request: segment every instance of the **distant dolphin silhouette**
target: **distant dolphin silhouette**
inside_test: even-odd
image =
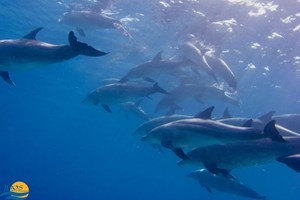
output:
[[[103,14],[97,12],[86,10],[82,10],[80,11],[73,11],[64,13],[63,17],[59,20],[61,22],[67,25],[71,26],[76,27],[80,35],[85,36],[84,30],[82,29],[115,29],[119,30],[122,34],[131,39],[132,37],[126,29],[125,29],[120,21],[112,18]]]
[[[267,198],[266,197],[259,194],[255,191],[247,186],[236,180],[229,179],[224,177],[215,175],[210,173],[206,170],[204,169],[200,169],[202,170],[197,170],[187,175],[189,177],[194,179],[198,181],[200,185],[206,189],[209,193],[212,193],[214,189],[215,190],[225,193],[232,194],[243,197],[248,197],[248,198],[265,200]]]
[[[70,59],[79,55],[91,56],[93,57],[106,55],[107,53],[97,50],[85,43],[79,42],[72,31],[69,32],[68,38],[70,45],[56,45],[43,42],[36,40],[36,35],[43,28],[37,28],[26,35],[20,39],[12,40],[0,40],[0,75],[8,84],[15,85],[13,81],[10,78],[8,72],[15,71],[22,71],[27,70],[41,66],[60,62]]]

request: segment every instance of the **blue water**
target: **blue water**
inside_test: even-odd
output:
[[[127,17],[133,20],[123,23],[133,37],[131,41],[115,30],[100,30],[87,32],[87,37],[77,38],[111,54],[96,58],[80,56],[68,61],[23,72],[10,73],[17,86],[13,87],[0,80],[0,108],[1,142],[0,189],[19,180],[27,183],[30,189],[29,199],[70,199],[74,200],[91,199],[117,200],[122,199],[143,199],[147,200],[170,199],[209,200],[242,199],[242,198],[217,192],[210,194],[194,181],[184,176],[195,168],[181,168],[176,165],[178,158],[168,151],[160,152],[155,150],[149,145],[141,142],[130,134],[143,122],[133,116],[127,119],[113,107],[114,114],[107,114],[102,108],[80,103],[90,91],[99,86],[101,81],[106,78],[120,78],[131,68],[152,58],[158,51],[164,50],[164,58],[171,57],[181,33],[192,27],[195,33],[203,28],[197,24],[197,16],[192,10],[204,13],[213,21],[236,19],[237,25],[228,25],[234,30],[213,34],[206,34],[206,39],[213,44],[222,46],[222,50],[229,50],[223,57],[236,75],[238,83],[238,93],[242,103],[240,108],[229,106],[231,113],[235,116],[256,117],[274,109],[277,114],[300,113],[300,93],[299,89],[300,77],[300,30],[292,31],[300,23],[299,1],[273,1],[272,5],[278,5],[274,11],[270,8],[260,15],[251,17],[251,11],[256,11],[256,4],[271,5],[266,1],[257,1],[254,6],[247,6],[242,3],[235,4],[230,1],[186,1],[174,3],[174,9],[167,14],[162,12],[163,4],[158,1],[120,0],[110,8],[113,17],[119,19]],[[67,33],[75,28],[57,22],[63,13],[68,11],[72,0],[58,1],[37,0],[33,1],[9,0],[0,0],[0,39],[19,38],[36,27],[45,27],[36,37],[40,40],[56,44],[67,44]],[[283,165],[275,162],[267,165],[234,170],[234,175],[268,199],[277,200],[287,199],[296,200],[300,199],[300,175]],[[216,106],[215,116],[219,116],[227,105],[221,102],[207,102],[200,104],[192,103],[184,103],[185,110],[181,113],[192,114],[211,105]],[[159,116],[153,111],[161,95],[155,94],[153,100],[145,99],[141,105],[152,116]],[[253,42],[259,43],[264,50],[249,48]],[[94,3],[87,1],[75,1],[82,5],[89,5]],[[292,16],[291,23],[282,23],[288,16]],[[268,38],[274,32],[278,33],[282,37]],[[226,39],[219,41],[220,34]],[[170,22],[160,22],[168,18]]]

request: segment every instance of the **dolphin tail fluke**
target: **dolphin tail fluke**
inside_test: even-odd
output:
[[[6,71],[0,71],[0,75],[5,82],[13,86],[17,86],[15,84],[11,79],[8,72]]]
[[[270,122],[266,124],[264,128],[264,132],[263,134],[265,137],[269,137],[271,140],[279,142],[288,142],[284,139],[283,138],[278,131],[275,126],[276,121],[275,120],[271,120]]]
[[[77,41],[77,40],[76,36],[75,36],[73,31],[70,31],[68,37],[70,45],[74,51],[79,53],[79,54],[92,57],[103,56],[107,54],[109,54],[104,52],[103,52],[96,49],[92,47],[85,43]]]
[[[157,92],[164,94],[170,94],[170,93],[163,89],[157,84],[159,83],[155,83],[153,86],[154,91]]]

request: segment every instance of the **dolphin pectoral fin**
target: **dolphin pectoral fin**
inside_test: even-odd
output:
[[[231,175],[229,170],[225,169],[218,168],[216,164],[208,164],[204,163],[205,168],[210,172],[216,175],[225,177],[226,178],[227,178],[234,180],[238,180],[232,175]]]
[[[211,119],[212,117],[211,118],[212,114],[212,110],[213,111],[215,107],[213,106],[212,106],[208,108],[199,113],[194,116],[195,118],[206,119]]]
[[[79,54],[92,57],[103,56],[107,54],[109,54],[104,52],[103,52],[96,49],[92,47],[85,43],[77,41],[77,40],[76,36],[75,36],[73,31],[70,31],[68,37],[69,43],[72,49]]]
[[[279,162],[283,163],[295,171],[300,173],[300,154],[296,154],[294,155],[286,156],[277,158],[276,160]]]
[[[180,158],[184,160],[189,159],[188,157],[181,148],[172,148],[171,150]]]
[[[163,51],[159,51],[161,52],[158,52],[152,60],[153,61],[161,61],[162,59],[162,55]]]
[[[86,35],[83,29],[79,27],[76,27],[76,30],[79,35],[83,37],[87,36]]]
[[[0,71],[0,75],[5,82],[13,86],[17,86],[15,84],[11,79],[8,72],[6,71]]]
[[[170,94],[170,93],[160,87],[157,82],[153,85],[153,88],[156,93],[157,92],[164,94]]]
[[[35,29],[29,33],[22,37],[23,39],[36,40],[36,36],[39,31],[43,29],[44,28],[40,27],[36,29]]]
[[[271,120],[270,122],[265,125],[264,130],[263,136],[265,137],[269,137],[271,140],[279,142],[287,142],[280,134],[276,128],[275,125],[276,121],[275,120]]]
[[[211,195],[213,193],[211,188],[207,186],[203,186]],[[200,184],[201,186],[201,183]]]
[[[243,127],[251,127],[253,122],[253,120],[251,119],[247,120],[242,126]]]
[[[154,100],[148,95],[145,96],[145,97],[151,100]]]
[[[101,105],[106,112],[111,113],[112,113],[112,112],[109,106],[104,104],[101,104]]]
[[[170,149],[180,158],[184,160],[188,159],[187,155],[185,154],[181,148],[177,148],[173,146],[172,141],[170,138],[163,138],[161,141],[161,145],[166,148]]]
[[[273,114],[274,116],[275,111],[271,111],[257,118],[263,122],[267,122],[266,123],[272,120]]]

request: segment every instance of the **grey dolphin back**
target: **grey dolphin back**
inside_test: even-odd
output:
[[[0,71],[0,75],[5,82],[13,86],[17,86],[15,84],[11,79],[8,72],[6,71]]]
[[[104,56],[104,55],[108,54],[108,53],[100,51],[85,43],[77,41],[77,40],[76,36],[75,36],[73,31],[70,31],[68,37],[69,42],[72,49],[79,54],[92,57]]]

